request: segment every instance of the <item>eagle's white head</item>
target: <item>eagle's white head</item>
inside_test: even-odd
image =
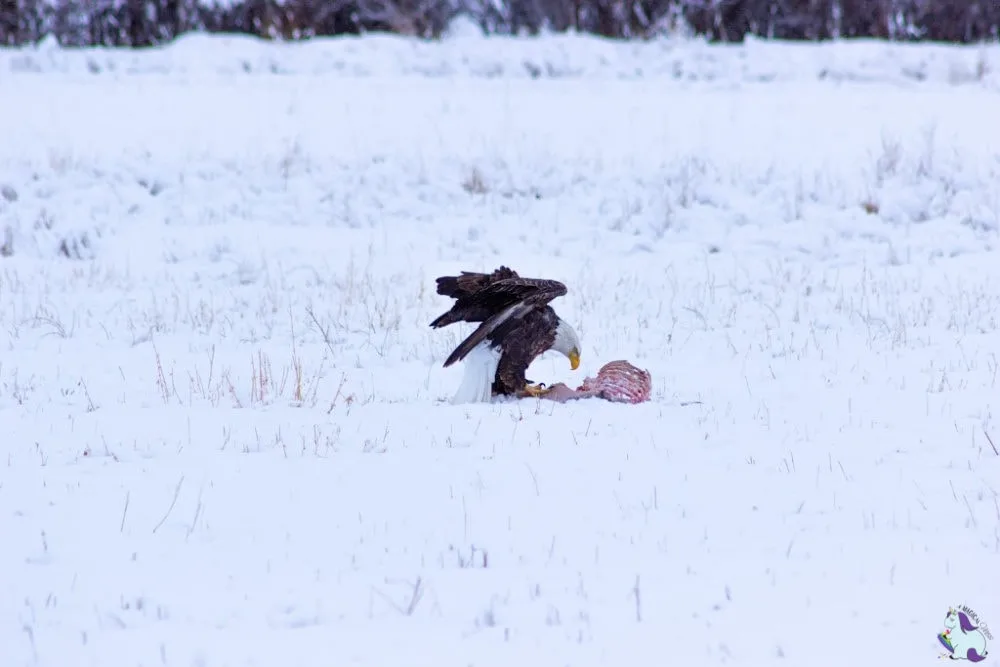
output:
[[[552,349],[566,356],[570,361],[571,369],[575,370],[579,367],[580,361],[580,344],[578,336],[576,332],[570,324],[560,318],[556,331],[555,337]]]

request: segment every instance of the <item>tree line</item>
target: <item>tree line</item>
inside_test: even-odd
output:
[[[0,45],[32,44],[51,34],[64,46],[146,47],[165,43],[187,32],[248,34],[268,39],[296,40],[319,36],[384,32],[428,38],[439,38],[453,19],[462,14],[480,25],[487,34],[531,34],[572,31],[619,39],[643,39],[679,29],[716,41],[739,42],[749,35],[763,38],[816,41],[837,38],[874,38],[894,40],[963,43],[997,40],[1000,27],[1000,0],[223,0],[23,0],[0,0]]]

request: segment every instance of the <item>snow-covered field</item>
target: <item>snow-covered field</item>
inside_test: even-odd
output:
[[[619,46],[586,39],[452,41],[432,46],[381,37],[280,47],[198,37],[160,51],[69,53],[44,48],[0,55],[0,665],[58,667],[215,666],[806,665],[935,665],[948,606],[965,604],[1000,628],[1000,453],[1000,325],[1000,99],[996,85],[997,49],[871,45]],[[560,355],[546,355],[531,368],[531,379],[576,385],[607,361],[626,358],[653,373],[654,400],[638,407],[596,402],[450,406],[462,369],[440,365],[467,329],[427,327],[450,304],[434,293],[434,277],[461,270],[491,270],[501,264],[570,286],[553,306],[583,334],[583,364],[575,373]],[[476,69],[486,50],[514,61],[584,63],[569,76],[524,76],[521,70]],[[429,73],[379,57],[408,51],[454,66]],[[346,50],[371,68],[335,67],[323,55]],[[924,77],[898,74],[903,60],[933,63]],[[277,67],[235,67],[249,50]],[[1000,664],[1000,637],[982,664]]]

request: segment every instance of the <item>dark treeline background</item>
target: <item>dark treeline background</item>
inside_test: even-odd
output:
[[[190,31],[248,34],[270,39],[305,39],[313,36],[386,32],[430,38],[439,37],[452,19],[461,14],[469,17],[490,34],[534,34],[541,30],[561,32],[571,30],[615,38],[648,38],[679,27],[715,41],[740,41],[747,35],[778,39],[819,40],[841,37],[869,37],[898,40],[927,40],[963,43],[997,39],[1000,22],[1000,0],[230,0],[221,4],[214,0],[0,0],[0,45],[32,44],[51,34],[64,46],[117,46],[140,47],[161,44]]]

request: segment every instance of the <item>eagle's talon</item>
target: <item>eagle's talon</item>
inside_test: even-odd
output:
[[[526,395],[538,398],[542,397],[553,390],[550,388],[546,387],[544,383],[539,383],[535,385],[527,384],[523,390]]]

